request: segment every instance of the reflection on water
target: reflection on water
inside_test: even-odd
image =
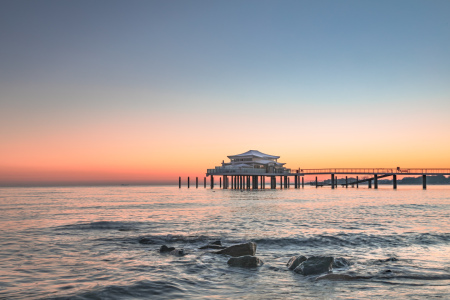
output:
[[[303,298],[308,297],[351,298],[450,297],[450,188],[446,186],[429,186],[426,192],[419,186],[402,186],[396,191],[382,185],[379,190],[340,188],[335,190],[309,187],[303,189],[243,191],[229,190],[190,189],[174,187],[124,187],[0,188],[0,216],[2,221],[0,257],[0,298],[17,298],[21,299],[70,297],[87,298],[265,298]],[[348,259],[351,265],[333,272],[368,277],[364,280],[344,281],[315,280],[314,276],[305,277],[287,270],[286,263],[293,254],[314,255],[325,254]],[[197,248],[219,238],[225,245],[251,240],[258,244],[257,255],[266,262],[258,270],[227,267],[227,257],[215,255]],[[189,255],[180,257],[159,254],[157,250],[163,244],[185,249]]]

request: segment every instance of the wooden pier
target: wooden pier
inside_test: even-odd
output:
[[[358,188],[361,183],[367,183],[369,188],[378,189],[378,180],[384,178],[392,176],[392,183],[393,189],[397,189],[397,176],[422,176],[422,186],[424,190],[427,188],[427,176],[436,175],[450,175],[450,168],[355,168],[340,168],[338,169],[299,169],[294,172],[284,173],[262,173],[257,169],[254,173],[246,171],[245,173],[227,172],[222,169],[220,173],[215,170],[209,170],[204,178],[204,186],[206,189],[207,177],[210,177],[210,187],[212,190],[215,186],[215,177],[219,177],[219,188],[226,189],[251,189],[255,190],[260,189],[265,189],[267,184],[267,178],[269,178],[269,183],[270,189],[276,189],[278,180],[280,189],[290,188],[291,184],[291,177],[294,184],[294,188],[304,188],[304,181],[305,176],[315,176],[315,180],[309,183],[316,187],[330,186],[334,190],[338,185],[337,175],[341,176],[345,175],[345,183],[340,185],[347,188],[350,186]],[[319,175],[329,175],[331,180],[330,183],[319,183],[317,177]],[[348,182],[348,175],[357,175],[355,180]],[[190,179],[188,176],[187,181],[187,187],[190,188]],[[179,179],[179,186],[181,189],[182,183],[181,176]],[[196,188],[198,188],[198,177],[196,177]],[[366,175],[359,180],[359,175]]]

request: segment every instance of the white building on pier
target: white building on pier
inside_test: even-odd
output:
[[[279,156],[265,154],[257,150],[250,150],[241,154],[227,156],[230,160],[230,162],[222,162],[222,166],[216,166],[215,169],[207,169],[207,175],[248,174],[258,175],[269,174],[289,174],[291,170],[284,167],[285,163],[278,162]]]

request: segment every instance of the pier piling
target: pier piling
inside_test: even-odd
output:
[[[378,175],[376,174],[374,174],[374,189],[378,189]]]
[[[422,175],[423,186],[423,190],[426,190],[427,186],[426,175]]]
[[[393,189],[397,189],[397,175],[393,175]]]
[[[198,177],[196,177],[196,188],[198,188]]]
[[[179,188],[181,188],[181,177],[179,177]]]
[[[335,178],[334,180],[335,175],[333,174],[331,174],[331,188],[334,189],[334,182]]]
[[[190,188],[190,179],[188,176],[187,181],[187,187]]]

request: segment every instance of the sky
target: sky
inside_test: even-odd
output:
[[[278,156],[289,168],[354,168],[361,167],[450,168],[450,0],[347,1],[249,1],[37,1],[3,0],[0,4],[0,185],[99,183],[178,183],[178,177],[204,177],[207,169],[218,165],[230,155],[242,153],[251,149]]]

